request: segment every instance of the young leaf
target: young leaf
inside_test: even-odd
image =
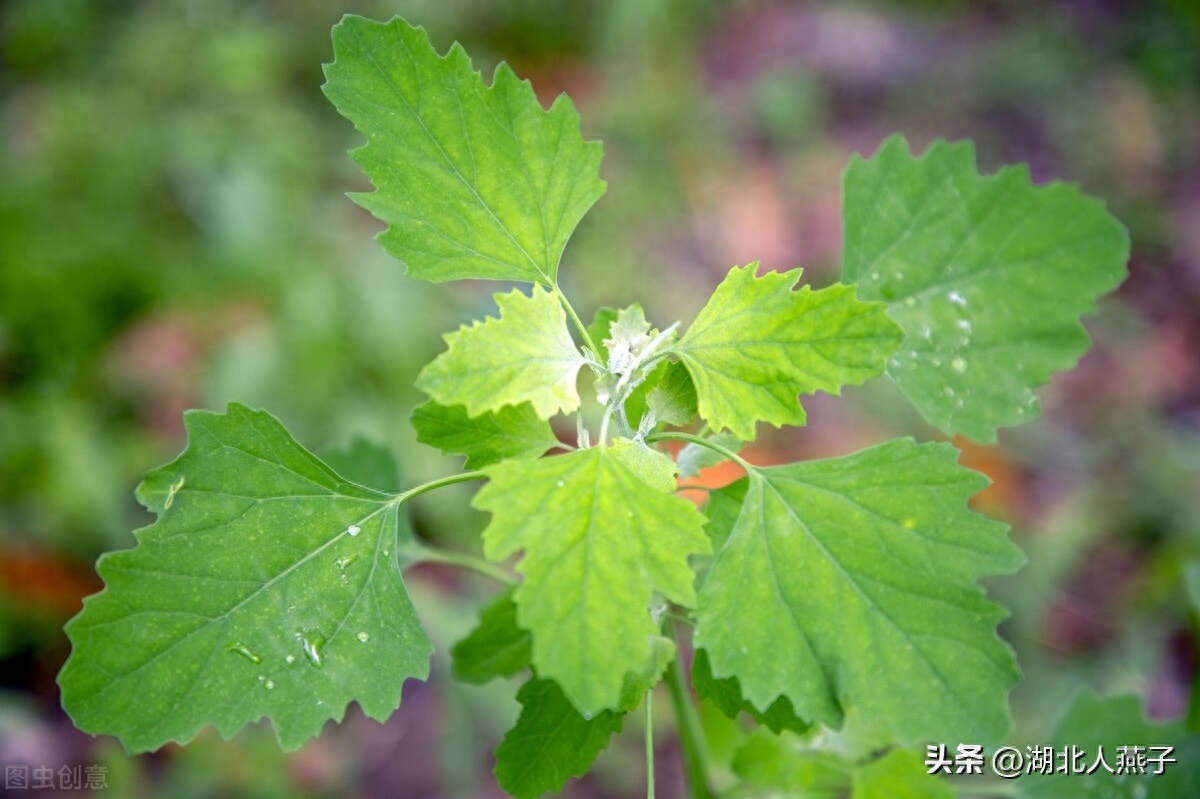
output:
[[[507,459],[535,458],[560,444],[548,422],[540,418],[529,403],[505,407],[493,412],[485,412],[472,420],[463,406],[443,406],[432,400],[414,408],[411,420],[419,441],[447,453],[467,455],[465,468],[475,469]]]
[[[972,144],[937,142],[916,159],[901,136],[887,139],[873,159],[853,158],[844,175],[845,250],[842,280],[859,284],[859,297],[889,302],[889,314],[906,332],[900,351],[888,364],[887,372],[928,421],[948,434],[961,433],[976,441],[993,442],[997,427],[1021,424],[1037,417],[1037,404],[1032,389],[1048,383],[1051,373],[1071,368],[1090,344],[1079,317],[1094,312],[1097,298],[1117,287],[1126,275],[1129,236],[1099,201],[1082,195],[1076,187],[1060,183],[1035,187],[1024,167],[1009,167],[987,177],[978,174]]]
[[[353,199],[389,226],[378,238],[388,252],[404,262],[411,277],[437,282],[468,278],[527,281],[553,286],[561,256],[574,227],[606,188],[599,175],[602,145],[582,140],[577,113],[569,98],[562,94],[547,112],[541,108],[528,82],[519,80],[507,65],[499,64],[490,87],[485,86],[463,49],[456,43],[444,57],[435,52],[424,30],[397,18],[386,24],[347,15],[333,30],[335,61],[325,66],[325,94],[367,139],[367,144],[351,153],[377,188],[374,193],[354,195]]]
[[[905,438],[840,458],[754,470],[747,479],[741,512],[700,588],[695,645],[707,651],[715,677],[738,677],[743,694],[755,707],[765,709],[781,695],[789,699],[800,716],[838,727],[845,706],[854,705],[905,744],[929,740],[999,741],[1009,729],[1007,693],[1018,677],[1011,651],[994,633],[1004,611],[987,601],[974,581],[984,575],[1012,572],[1023,561],[1020,552],[1004,535],[1004,525],[967,510],[967,499],[987,483],[981,475],[956,465],[957,450],[947,444],[917,444]]]
[[[755,276],[756,263],[731,270],[674,349],[691,374],[695,386],[700,416],[718,431],[725,428],[744,441],[754,440],[756,420],[779,426],[784,424],[803,425],[806,416],[796,396],[822,390],[837,395],[843,385],[857,385],[883,372],[885,360],[894,352],[902,333],[888,318],[883,304],[858,301],[852,288],[838,285],[812,292],[807,285],[793,292],[801,270]]]
[[[701,529],[703,518],[689,501],[650,486],[609,448],[598,447],[530,462],[505,462],[485,468],[491,480],[475,497],[473,505],[494,515],[484,533],[485,555],[499,561],[522,549],[526,552],[517,568],[526,578],[515,594],[519,625],[533,633],[533,663],[540,676],[555,680],[581,713],[592,714],[619,706],[624,675],[645,673],[653,658],[652,640],[659,630],[647,609],[654,591],[686,607],[694,603],[693,577],[687,562],[688,554],[706,552],[709,544]],[[654,483],[663,484],[661,472],[671,466],[660,467]]]
[[[588,335],[593,348],[597,353],[605,352],[604,341],[610,337],[612,323],[616,321],[619,312],[617,308],[606,306],[597,309],[591,322],[587,327]]]
[[[678,426],[689,424],[697,413],[697,403],[696,390],[687,368],[681,363],[673,362],[666,365],[661,379],[652,384],[646,396],[646,400],[649,410],[653,411],[657,420]]]
[[[244,725],[269,715],[283,748],[295,749],[331,719],[340,720],[348,703],[356,700],[370,717],[383,721],[398,707],[405,678],[426,678],[432,647],[416,616],[395,560],[399,505],[395,497],[349,483],[297,444],[271,415],[232,404],[224,415],[190,410],[185,416],[189,445],[177,460],[147,474],[137,498],[160,517],[156,523],[137,532],[136,548],[103,556],[97,568],[106,585],[66,627],[74,649],[59,677],[64,706],[82,731],[115,735],[132,751],[152,750],[170,741],[186,742],[208,723],[227,738]]]
[[[501,788],[518,799],[535,799],[547,792],[560,790],[569,778],[581,776],[587,772],[598,755],[608,744],[610,736],[622,729],[623,713],[610,710],[603,711],[590,718],[582,716],[553,681],[535,678],[522,685],[516,697],[522,708],[517,724],[506,735],[496,752],[496,777]]]
[[[471,418],[507,406],[530,402],[540,418],[547,419],[559,411],[572,412],[581,404],[575,383],[578,371],[587,361],[576,348],[567,329],[565,312],[554,294],[535,286],[529,297],[516,290],[495,296],[500,316],[473,323],[445,336],[448,348],[420,372],[415,384],[442,405],[464,405]]]
[[[477,627],[465,638],[455,644],[451,651],[452,661],[452,672],[456,679],[475,684],[483,684],[493,679],[512,676],[529,667],[531,658],[531,634],[517,626],[517,609],[510,590],[502,594],[482,609]]]

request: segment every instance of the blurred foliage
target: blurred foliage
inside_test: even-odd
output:
[[[382,19],[398,13],[427,27],[440,48],[459,38],[486,76],[501,58],[531,80],[544,102],[568,90],[581,110],[585,135],[605,141],[607,192],[568,248],[562,273],[582,311],[640,300],[657,326],[689,318],[728,267],[760,258],[768,269],[803,265],[816,284],[832,282],[840,254],[839,174],[851,152],[869,152],[896,129],[920,146],[936,137],[975,139],[984,167],[1027,161],[1036,180],[1070,179],[1104,199],[1133,232],[1132,278],[1088,325],[1098,345],[1078,369],[1042,392],[1046,419],[1003,435],[998,450],[967,449],[963,460],[994,478],[979,506],[1013,522],[1030,566],[994,588],[1015,613],[1006,627],[1027,676],[1014,698],[1020,740],[1043,738],[1080,684],[1108,692],[1135,690],[1161,718],[1184,712],[1200,655],[1200,632],[1185,603],[1185,564],[1200,558],[1200,76],[1200,7],[1192,0],[842,0],[826,3],[743,0],[434,1],[10,0],[0,6],[0,559],[0,759],[105,763],[121,796],[393,795],[399,791],[491,796],[489,752],[516,711],[506,687],[464,688],[440,679],[409,694],[394,721],[382,728],[357,716],[292,757],[280,756],[266,730],[135,759],[76,734],[58,711],[53,677],[66,653],[60,626],[97,587],[90,563],[103,551],[133,544],[129,531],[150,521],[131,496],[142,471],[171,459],[182,446],[181,410],[240,401],[276,412],[308,447],[341,448],[358,435],[399,452],[401,485],[445,473],[452,462],[416,443],[405,418],[421,398],[410,384],[418,369],[443,347],[441,334],[490,309],[497,286],[439,287],[410,282],[370,239],[379,226],[340,195],[369,188],[344,152],[359,140],[319,93],[331,25],[347,11]],[[765,460],[845,453],[898,432],[934,437],[883,384],[847,392],[852,403],[809,403],[810,424],[750,453]],[[423,567],[414,575],[421,612],[443,652],[464,629],[486,587]],[[416,529],[451,546],[473,547],[483,516],[465,508],[468,488],[416,506]],[[622,795],[636,784],[639,741],[620,740],[602,758],[600,770],[566,795]]]

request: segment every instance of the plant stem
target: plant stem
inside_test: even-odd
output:
[[[664,680],[667,686],[677,724],[691,799],[712,799],[713,795],[708,783],[706,771],[707,753],[703,733],[699,721],[687,690],[677,646],[676,655],[665,674]]]
[[[647,769],[647,799],[655,799],[655,779],[654,756],[653,729],[653,688],[646,692],[644,701],[645,707],[645,749]]]
[[[457,566],[492,578],[506,584],[515,584],[516,580],[508,572],[482,559],[463,553],[428,546],[414,541],[412,545],[403,548],[403,552],[413,563],[422,562],[434,562]],[[390,504],[399,505],[410,499],[438,488],[479,479],[487,479],[487,475],[480,471],[469,471],[436,479],[420,485],[396,495]]]
[[[470,570],[509,585],[515,584],[517,580],[501,568],[479,558],[463,553],[416,544],[403,550],[404,554],[408,556],[415,562],[431,562],[451,565]]]
[[[755,467],[730,450],[709,440],[696,435],[680,432],[665,432],[646,437],[647,442],[665,440],[681,440],[703,446],[735,462],[749,473],[755,471]]]
[[[436,479],[415,487],[396,495],[393,500],[393,504],[400,504],[412,498],[439,488],[463,482],[482,479],[487,479],[487,475],[479,471],[469,471]]]
[[[599,354],[596,350],[590,335],[586,327],[572,306],[565,294],[555,281],[552,288],[557,295],[564,309],[583,339],[583,345],[600,360]]]

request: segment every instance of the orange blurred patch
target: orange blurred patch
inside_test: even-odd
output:
[[[37,614],[42,613],[66,619],[77,613],[82,607],[83,598],[99,590],[103,585],[93,572],[55,554],[25,547],[7,547],[0,550],[0,594],[19,609]]]
[[[1008,459],[1001,448],[994,446],[982,446],[960,437],[955,437],[953,443],[962,453],[959,462],[964,466],[984,474],[992,481],[990,485],[971,499],[971,507],[978,511],[1004,519],[1013,519],[1017,517],[1022,506],[1024,491],[1022,473]]]

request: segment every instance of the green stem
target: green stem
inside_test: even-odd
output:
[[[705,741],[699,720],[686,687],[686,679],[683,673],[677,646],[677,653],[666,673],[664,679],[668,689],[677,724],[691,799],[712,799],[713,795],[707,779],[707,754]]]
[[[598,362],[601,362],[600,355],[596,350],[586,326],[582,321],[576,312],[563,291],[555,281],[552,287],[568,316],[582,337],[584,346],[596,357]]]
[[[392,502],[396,504],[401,504],[412,498],[439,488],[459,483],[482,479],[487,479],[487,475],[480,471],[470,471],[433,480],[396,495]]]
[[[655,778],[653,732],[653,689],[647,691],[644,699],[645,709],[645,749],[647,769],[647,799],[655,799]]]
[[[422,562],[436,562],[467,569],[492,578],[506,584],[515,584],[516,580],[506,571],[477,557],[462,553],[431,547],[414,541],[412,545],[403,548],[403,555],[413,563]],[[487,479],[487,475],[480,471],[469,471],[436,479],[420,485],[396,495],[390,504],[399,505],[415,497],[442,487],[480,479]]]
[[[470,570],[509,585],[516,584],[516,579],[503,569],[477,557],[463,553],[416,544],[403,550],[403,554],[410,558],[414,562],[431,562],[451,565]]]
[[[681,440],[703,446],[722,455],[722,456],[735,462],[749,473],[756,470],[754,466],[740,457],[735,453],[724,447],[700,436],[681,432],[663,432],[646,437],[647,442],[651,442],[663,440]]]

